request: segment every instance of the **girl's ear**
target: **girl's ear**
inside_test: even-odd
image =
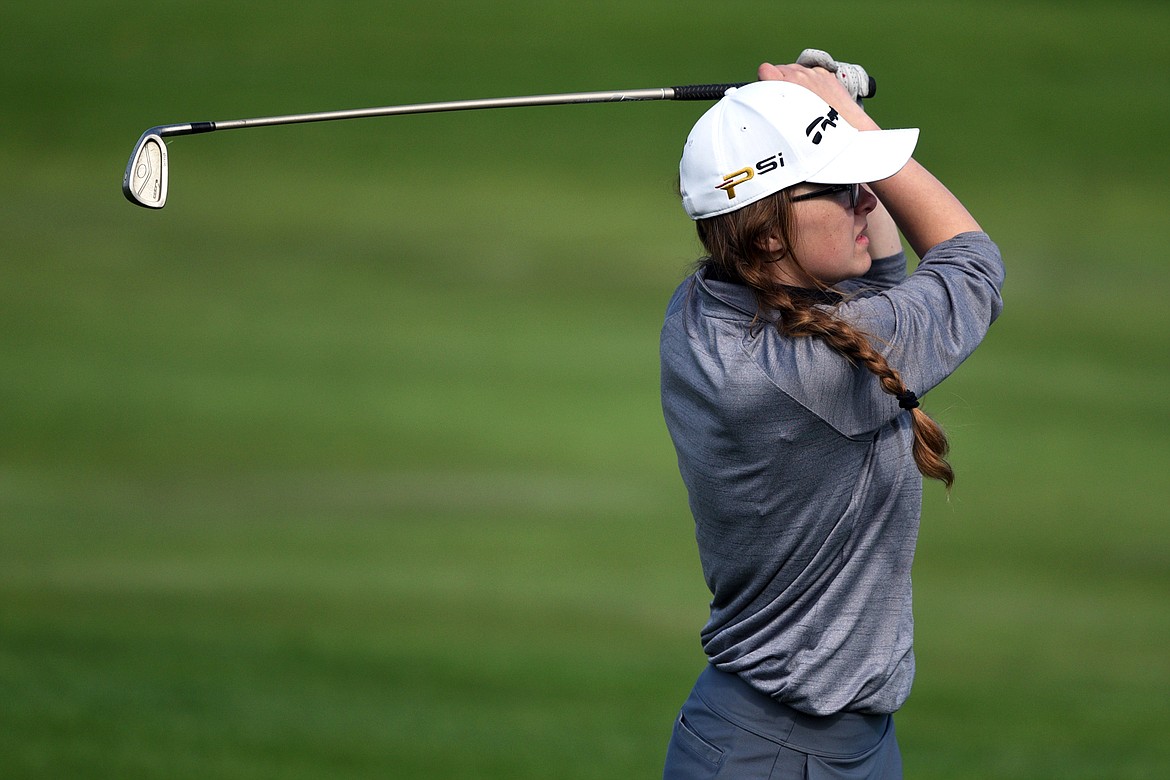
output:
[[[782,258],[788,253],[779,235],[773,233],[761,239],[759,243],[760,248],[772,257],[773,262]]]

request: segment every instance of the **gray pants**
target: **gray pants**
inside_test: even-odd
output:
[[[792,709],[751,688],[737,676],[706,667],[677,718],[666,756],[664,780],[694,780],[729,777],[738,780],[804,778],[811,780],[901,780],[902,765],[891,716],[842,713],[825,717],[810,716]]]

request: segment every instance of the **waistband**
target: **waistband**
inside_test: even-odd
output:
[[[709,708],[741,727],[764,738],[813,755],[842,758],[858,756],[874,748],[880,743],[892,724],[892,716],[843,712],[828,716],[809,715],[787,706],[756,690],[736,675],[718,670],[709,664],[700,675],[693,691]]]

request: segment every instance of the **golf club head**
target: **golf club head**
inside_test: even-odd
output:
[[[153,128],[142,135],[136,145],[127,165],[123,181],[123,193],[130,202],[147,208],[160,209],[165,205],[168,187],[168,171],[167,150],[162,137]]]

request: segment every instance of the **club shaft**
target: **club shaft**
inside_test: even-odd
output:
[[[223,130],[400,115],[497,108],[590,103],[671,100],[719,100],[728,89],[743,84],[702,84],[696,85],[603,92],[585,92],[453,101],[310,113],[213,122],[209,121],[155,126],[144,132],[136,145],[125,170],[122,187],[127,200],[144,207],[160,210],[166,203],[169,176],[165,138]]]
[[[514,97],[465,100],[319,112],[210,122],[200,122],[160,126],[151,130],[161,137],[179,136],[223,130],[400,115],[498,108],[614,102],[717,99],[726,89],[739,84],[715,84],[614,91],[567,93]]]

